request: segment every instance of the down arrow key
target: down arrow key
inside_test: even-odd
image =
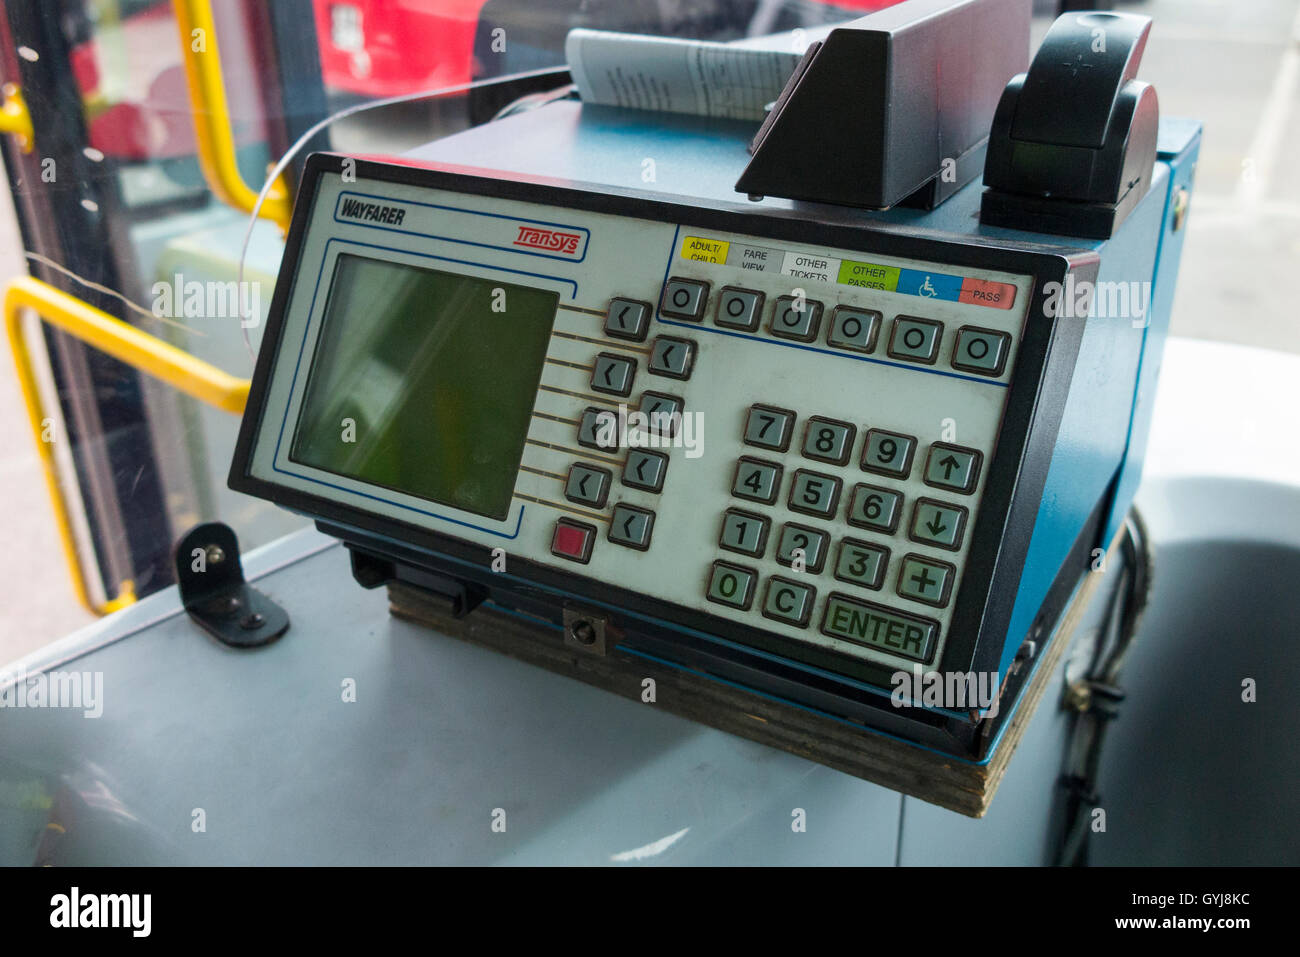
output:
[[[960,549],[968,511],[962,507],[923,498],[918,500],[914,508],[910,537],[914,541],[955,551]]]

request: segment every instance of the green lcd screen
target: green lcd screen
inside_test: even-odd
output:
[[[559,298],[556,292],[346,255],[338,259],[290,456],[295,462],[498,520],[507,517]]]

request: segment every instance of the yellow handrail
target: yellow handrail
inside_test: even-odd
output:
[[[118,596],[99,604],[91,598],[72,531],[71,512],[60,485],[52,445],[47,432],[33,365],[23,334],[22,313],[28,308],[43,320],[94,347],[177,388],[188,395],[229,412],[241,415],[247,400],[250,382],[233,376],[66,293],[35,278],[24,276],[12,280],[5,289],[3,304],[4,322],[17,369],[18,380],[41,461],[68,567],[79,601],[93,614],[104,615],[136,602],[132,581],[120,583]]]
[[[20,88],[17,84],[10,82],[4,84],[0,91],[3,95],[3,101],[0,105],[0,133],[8,133],[16,136],[23,153],[30,153],[34,147],[34,131],[30,113]]]
[[[174,13],[180,36],[184,64],[198,147],[198,160],[205,178],[213,193],[225,202],[250,214],[256,203],[258,192],[246,184],[238,167],[212,9],[210,0],[173,0]],[[284,178],[280,177],[272,187],[260,211],[260,216],[278,224],[283,231],[287,231],[292,213],[292,200]]]

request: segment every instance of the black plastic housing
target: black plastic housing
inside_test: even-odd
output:
[[[752,158],[735,186],[740,193],[881,209],[900,204],[932,208],[979,175],[994,113],[1007,80],[1028,64],[1030,5],[1026,0],[911,0],[851,22],[810,47],[751,145]]]
[[[1125,14],[1088,13],[1062,15],[1048,32],[1028,72],[1012,79],[999,102],[987,151],[981,219],[986,224],[1055,234],[1108,239],[1144,196],[1152,181],[1160,116],[1155,88],[1135,79],[1151,24],[1150,17]]]

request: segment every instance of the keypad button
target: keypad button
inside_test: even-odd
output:
[[[816,592],[814,587],[777,576],[768,579],[761,613],[766,617],[799,627],[807,626],[815,600]]]
[[[842,465],[848,462],[856,436],[856,427],[850,423],[819,417],[813,417],[808,420],[802,451],[804,456],[837,465]]]
[[[790,445],[796,416],[794,412],[763,405],[755,404],[749,409],[744,430],[744,440],[746,444],[781,452],[787,451]]]
[[[611,337],[633,341],[642,341],[646,338],[651,310],[650,304],[641,301],[617,297],[610,300],[606,316],[604,328],[605,333]]]
[[[589,448],[605,450],[613,450],[618,448],[619,434],[617,414],[609,410],[589,407],[583,411],[580,418],[577,439],[579,444]]]
[[[870,353],[875,350],[880,327],[882,323],[882,314],[877,311],[848,306],[837,306],[832,315],[827,338],[828,345],[836,348],[863,353]]]
[[[795,523],[788,523],[782,528],[778,543],[776,557],[777,562],[788,567],[796,568],[796,560],[800,561],[801,566],[796,569],[814,574],[820,573],[824,564],[829,545],[829,536],[825,532]]]
[[[903,495],[898,491],[868,484],[857,484],[854,489],[849,508],[847,519],[850,524],[886,534],[892,534],[898,526],[903,509]]]
[[[773,336],[800,341],[811,341],[816,337],[824,304],[816,300],[786,296],[781,296],[776,301],[770,327]]]
[[[709,601],[747,611],[752,604],[757,576],[756,570],[726,562],[715,561],[712,566],[706,596]]]
[[[620,396],[627,396],[631,393],[636,367],[636,361],[628,357],[609,353],[599,353],[595,359],[590,387],[595,391]]]
[[[879,429],[868,430],[861,466],[864,470],[899,478],[906,478],[910,472],[917,442],[914,437]]]
[[[840,544],[833,573],[837,579],[869,589],[878,589],[882,586],[889,559],[889,549],[883,546],[846,537]]]
[[[947,605],[956,568],[950,564],[920,557],[914,554],[907,554],[900,564],[897,592],[900,596],[938,607]]]
[[[558,519],[553,531],[551,550],[553,555],[585,564],[590,560],[597,531],[593,526],[565,518]]]
[[[724,512],[719,544],[722,548],[760,558],[765,550],[771,521],[763,516],[737,509],[729,509]]]
[[[923,498],[914,503],[909,536],[914,541],[956,551],[960,549],[967,517],[967,510],[963,507]]]
[[[648,549],[654,524],[655,514],[649,510],[619,503],[614,508],[609,524],[608,539],[613,543],[640,550]]]
[[[599,509],[604,507],[612,481],[612,474],[607,470],[583,463],[574,463],[570,468],[565,485],[565,497],[573,502]]]
[[[922,662],[928,661],[933,653],[939,629],[938,623],[932,620],[902,613],[887,607],[833,593],[828,599],[820,629],[824,634],[853,643]]]
[[[668,464],[668,457],[663,453],[641,449],[630,449],[625,460],[622,475],[622,483],[627,486],[651,492],[658,493],[662,490]]]
[[[705,282],[673,277],[665,284],[660,305],[660,311],[664,316],[691,321],[700,321],[703,317],[707,302],[709,285]]]
[[[639,411],[646,416],[648,430],[654,434],[671,437],[677,434],[680,427],[684,401],[677,397],[657,392],[646,391],[642,395]]]
[[[892,357],[933,365],[937,358],[943,327],[940,322],[913,317],[899,316],[894,321],[887,353]]]
[[[840,480],[834,477],[806,470],[797,470],[794,474],[788,502],[788,506],[791,510],[824,518],[832,517],[835,513],[838,503],[841,486]]]
[[[689,378],[694,360],[695,344],[687,340],[668,337],[659,337],[654,340],[647,368],[651,374],[665,376],[683,380]]]
[[[959,329],[951,362],[955,369],[990,376],[999,376],[1003,372],[1010,349],[1011,335],[993,330],[967,326]]]
[[[759,323],[765,296],[761,292],[725,286],[720,292],[715,317],[715,324],[721,327],[745,331],[754,331]]]
[[[777,464],[749,458],[740,458],[732,487],[732,495],[766,504],[774,502],[778,494],[783,468]]]
[[[941,443],[933,443],[930,448],[923,478],[926,484],[963,493],[969,493],[974,490],[978,477],[982,456],[979,451],[958,446]]]

